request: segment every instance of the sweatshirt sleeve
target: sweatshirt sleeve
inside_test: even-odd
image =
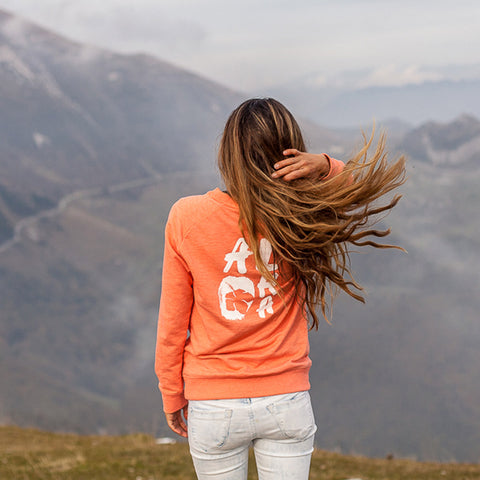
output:
[[[330,179],[334,177],[342,172],[345,166],[344,162],[341,161],[331,157],[327,154],[324,153],[328,160],[330,165],[330,169],[328,173],[325,177],[322,178],[322,180],[326,180]]]
[[[184,396],[184,384],[182,374],[184,349],[187,338],[190,318],[193,301],[193,283],[191,273],[179,250],[182,240],[182,226],[174,204],[171,210],[165,231],[165,245],[162,278],[162,288],[158,321],[155,360],[155,369],[159,382],[159,388],[162,394],[163,408],[166,413],[172,413],[182,408],[187,402]]]

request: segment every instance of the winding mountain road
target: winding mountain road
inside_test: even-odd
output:
[[[119,183],[106,187],[98,187],[87,189],[80,189],[66,195],[60,199],[56,207],[38,212],[37,214],[21,219],[15,224],[14,231],[14,235],[8,240],[0,244],[0,255],[3,254],[23,239],[23,235],[29,228],[34,226],[42,219],[55,217],[60,214],[71,204],[76,201],[86,198],[95,196],[106,193],[110,194],[122,191],[154,184],[158,182],[163,178],[162,175],[156,172],[151,176]]]

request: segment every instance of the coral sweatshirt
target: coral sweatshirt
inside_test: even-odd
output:
[[[298,302],[295,290],[287,271],[279,273],[278,279],[283,288],[282,297],[276,290],[257,270],[253,255],[239,229],[239,209],[235,201],[226,193],[216,189],[203,195],[182,198],[172,206],[166,226],[161,298],[158,323],[155,368],[163,401],[164,411],[168,413],[181,409],[189,399],[199,400],[256,397],[308,390],[311,361],[309,357],[308,328],[305,311]],[[278,272],[278,267],[274,265],[271,244],[265,239],[261,239],[260,247],[262,259],[271,271]],[[335,175],[343,169],[343,162],[330,158],[331,168],[327,178]]]

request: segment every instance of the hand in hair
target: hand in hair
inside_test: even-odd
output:
[[[289,157],[276,163],[273,167],[277,170],[272,175],[273,178],[283,178],[283,180],[290,181],[295,179],[308,177],[313,180],[316,180],[328,175],[331,166],[328,156],[324,154],[314,154],[300,151],[296,149],[286,149],[282,154]]]

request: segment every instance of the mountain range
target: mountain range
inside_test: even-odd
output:
[[[480,117],[480,79],[474,78],[431,80],[419,83],[396,86],[392,85],[356,87],[352,85],[344,87],[318,85],[307,78],[297,82],[273,87],[268,91],[268,95],[282,97],[286,102],[295,106],[295,113],[311,119],[319,124],[338,128],[357,127],[371,124],[374,120],[378,122],[399,121],[415,126],[431,121],[449,122],[463,114]]]
[[[170,205],[181,196],[204,192],[220,183],[214,165],[215,147],[228,114],[245,96],[147,55],[123,55],[76,43],[0,10],[0,422],[64,431],[124,433],[139,430],[168,436],[153,370],[154,337],[161,286],[163,231]],[[435,120],[412,127],[402,122],[387,123],[391,156],[403,151],[409,156],[408,177],[400,204],[381,224],[392,226],[392,242],[402,245],[409,253],[393,251],[352,254],[352,264],[357,280],[366,287],[366,306],[340,296],[333,307],[333,325],[324,324],[311,335],[312,393],[318,428],[317,442],[320,447],[373,456],[395,455],[438,460],[479,461],[480,406],[478,295],[479,234],[480,121],[468,111],[452,121]],[[301,120],[311,151],[327,151],[346,161],[362,139],[359,132],[317,126],[314,118]]]

